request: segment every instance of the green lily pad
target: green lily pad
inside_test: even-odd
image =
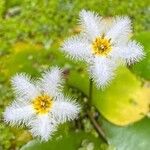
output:
[[[65,58],[57,49],[58,48],[52,47],[52,48],[48,50],[44,49],[42,45],[38,44],[34,45],[29,43],[21,42],[19,42],[12,46],[11,53],[3,56],[3,57],[0,58],[0,79],[3,80],[7,80],[13,75],[19,72],[25,72],[35,76],[37,76],[39,72],[43,71],[45,69],[49,68],[49,67],[54,65],[54,66],[58,65],[59,66],[65,66],[66,64],[70,64],[70,61]]]
[[[95,86],[93,89],[93,97],[92,102],[103,116],[108,120],[114,124],[122,126],[130,124],[143,118],[149,111],[149,106],[150,98],[149,100],[150,94],[150,89],[145,87],[141,87],[141,82],[126,68],[122,67],[118,69],[116,78],[115,78],[109,86],[104,90],[98,90]],[[70,76],[68,82],[73,86],[77,88],[83,92],[88,96],[89,87],[89,81],[88,76],[85,71],[83,71],[79,74],[78,72],[73,70],[74,71],[70,72]]]
[[[144,46],[144,50],[146,54],[145,58],[141,61],[134,65],[133,64],[132,71],[135,73],[146,80],[150,80],[150,43],[149,45],[150,37],[150,32],[145,32],[137,34],[134,38],[138,41]]]
[[[20,149],[23,150],[51,150],[58,150],[64,148],[62,149],[69,150],[84,150],[84,148],[85,146],[85,149],[94,150],[104,150],[100,147],[102,146],[102,141],[98,138],[97,138],[90,134],[81,131],[79,132],[74,132],[63,135],[61,135],[58,137],[54,138],[48,142],[42,143],[36,140],[31,141]]]
[[[13,46],[11,50],[11,53],[2,57],[1,58],[1,73],[4,77],[5,75],[5,79],[8,79],[13,75],[18,72],[25,72],[29,73],[33,75],[37,74],[38,70],[37,68],[39,65],[39,64],[43,58],[46,54],[44,53],[43,55],[42,51],[43,51],[42,47],[38,46],[36,46],[25,43],[19,42],[21,43],[15,43],[17,44]],[[42,52],[42,56],[41,54]]]
[[[150,135],[150,119],[146,118],[144,118],[144,119],[129,126],[125,127],[119,127],[112,124],[105,120],[101,121],[100,121],[103,128],[104,129],[108,139],[109,143],[115,147],[116,147],[117,150],[149,150],[150,148],[150,141],[149,143]]]

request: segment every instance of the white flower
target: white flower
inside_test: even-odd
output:
[[[93,78],[96,83],[98,87],[104,87],[111,81],[114,76],[114,72],[117,66],[118,66],[118,62],[122,62],[128,65],[129,65],[138,61],[144,56],[143,48],[140,44],[133,40],[129,40],[129,37],[132,31],[130,18],[126,17],[119,17],[113,18],[111,22],[107,23],[106,19],[105,19],[101,17],[97,14],[89,11],[82,10],[80,13],[79,21],[81,26],[82,31],[81,34],[72,37],[66,40],[62,46],[62,50],[68,54],[70,56],[75,59],[85,60],[89,65],[89,70],[91,77],[92,78]]]
[[[80,109],[78,104],[73,100],[67,97],[64,97],[62,93],[61,92],[63,80],[62,79],[62,72],[59,68],[55,67],[50,70],[46,71],[40,79],[36,82],[32,82],[30,77],[24,74],[19,74],[12,78],[12,85],[16,95],[16,99],[11,105],[7,107],[4,113],[4,120],[12,125],[20,125],[24,124],[29,127],[30,130],[33,135],[33,136],[37,136],[46,141],[50,138],[52,134],[56,129],[57,125],[64,122],[68,120],[72,120],[76,118],[78,113]]]

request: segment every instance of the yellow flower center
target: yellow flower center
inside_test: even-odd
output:
[[[41,95],[37,97],[33,100],[32,105],[33,103],[33,107],[36,112],[36,113],[42,115],[40,114],[44,114],[48,113],[53,104],[53,100],[52,102],[53,98],[47,95]]]
[[[100,56],[101,55],[105,56],[112,50],[111,43],[110,44],[111,39],[108,39],[103,36],[102,37],[98,37],[93,41],[92,46],[92,54]]]

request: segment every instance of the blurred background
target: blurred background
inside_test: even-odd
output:
[[[30,74],[35,77],[39,76],[42,71],[52,65],[58,65],[67,68],[74,68],[80,72],[80,66],[74,65],[74,63],[64,57],[64,55],[59,51],[61,42],[68,36],[78,33],[80,30],[79,26],[77,25],[79,12],[82,9],[92,10],[104,17],[110,17],[118,15],[126,15],[132,18],[134,35],[141,39],[140,33],[145,35],[148,30],[149,32],[150,23],[149,10],[149,0],[85,0],[87,1],[81,0],[0,0],[0,150],[15,150],[19,149],[33,138],[25,128],[19,128],[11,127],[3,122],[2,114],[6,106],[12,101],[14,96],[11,89],[10,82],[11,76],[18,72],[25,72]],[[97,133],[84,113],[81,113],[80,118],[80,124],[78,120],[73,122],[68,125],[61,126],[60,132],[63,132],[64,138],[59,148],[62,149],[94,150],[115,150],[114,144],[107,145],[103,140],[99,138]],[[86,96],[75,88],[71,86],[66,86],[67,90],[73,95],[78,98],[86,101]],[[147,66],[148,71],[144,74],[140,69],[144,67],[142,63],[133,70],[136,72],[147,80],[150,79],[150,70]],[[60,133],[55,133],[58,135],[55,140],[41,148],[46,149],[50,148],[50,144],[52,150],[58,149],[57,141],[62,138]],[[70,128],[77,130],[83,130],[77,135],[70,132]],[[131,150],[129,149],[120,149],[117,150]],[[65,134],[69,132],[69,136]],[[72,144],[69,147],[68,143]],[[147,149],[139,149],[142,150],[149,150]],[[37,150],[39,148],[32,148]]]

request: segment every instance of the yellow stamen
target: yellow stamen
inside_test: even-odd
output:
[[[40,114],[44,114],[48,113],[53,104],[53,100],[52,102],[53,98],[47,95],[41,95],[37,97],[33,100],[32,105],[33,103],[33,108],[35,109],[36,113],[42,115]]]
[[[111,39],[108,39],[103,36],[102,37],[98,37],[93,41],[92,46],[92,52],[95,56],[96,55],[100,56],[101,55],[105,56],[112,50],[111,43],[110,44]]]

